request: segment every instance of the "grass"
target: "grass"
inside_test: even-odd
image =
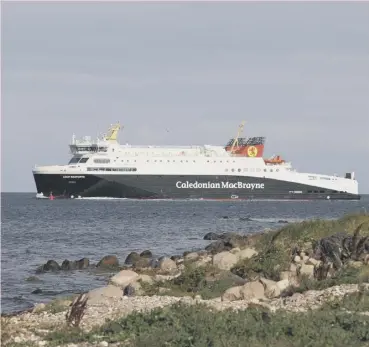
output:
[[[283,249],[290,249],[298,246],[302,247],[308,243],[317,240],[335,233],[345,231],[352,234],[357,227],[362,223],[364,223],[361,233],[362,236],[369,236],[369,214],[363,213],[358,214],[350,214],[336,220],[324,220],[318,219],[289,224],[276,231],[262,234],[256,247],[262,250],[269,245],[272,244]]]
[[[141,283],[142,287],[146,295],[156,295],[185,296],[193,296],[200,295],[204,299],[210,299],[221,296],[226,289],[236,285],[234,280],[227,271],[222,271],[210,265],[208,265],[201,267],[196,267],[191,264],[186,264],[185,267],[180,276],[169,281],[155,282],[153,284]]]
[[[334,286],[346,284],[356,284],[369,283],[369,266],[364,266],[360,268],[350,267],[352,266],[346,266],[341,269],[334,274],[331,278],[324,279],[319,281],[305,276],[301,276],[300,281],[299,287],[294,287],[292,286],[288,288],[281,293],[282,296],[290,296],[295,293],[301,293],[305,292],[309,290],[322,290]]]
[[[279,230],[259,235],[255,247],[259,252],[259,254],[249,259],[243,260],[234,266],[231,271],[240,276],[249,280],[259,277],[263,277],[276,281],[280,280],[280,271],[288,271],[295,249],[311,250],[315,241],[338,232],[346,232],[352,234],[359,225],[364,223],[361,230],[360,236],[369,236],[369,214],[351,214],[337,220],[315,220],[305,221],[298,223],[292,223],[283,227]]]
[[[124,318],[108,322],[103,326],[85,334],[75,329],[48,334],[47,339],[54,345],[65,343],[79,343],[85,341],[106,341],[110,343],[126,342],[126,346],[139,347],[152,346],[200,347],[204,346],[221,347],[248,346],[252,347],[271,346],[299,346],[303,347],[312,346],[316,347],[325,346],[366,346],[369,342],[368,317],[355,312],[364,304],[368,309],[369,301],[369,291],[364,291],[359,295],[349,295],[344,298],[340,307],[339,303],[327,305],[316,311],[310,311],[303,313],[292,313],[281,311],[271,313],[265,309],[253,308],[243,311],[236,312],[228,310],[220,312],[215,312],[205,306],[200,305],[186,306],[182,304],[178,304],[168,307],[154,310],[148,313],[134,313]],[[341,308],[350,309],[353,313],[344,312]]]

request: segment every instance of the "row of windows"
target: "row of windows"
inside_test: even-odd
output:
[[[137,168],[93,168],[89,167],[88,166],[87,171],[128,171],[132,172],[133,171],[137,171]]]
[[[313,190],[315,191],[311,190],[308,190],[308,193],[337,193],[341,194],[345,192],[341,191],[332,190],[328,192],[324,190]]]
[[[89,158],[87,157],[82,157],[84,158],[78,157],[73,157],[69,162],[69,164],[85,163],[87,162]]]
[[[100,158],[96,159],[94,159],[94,163],[98,163],[105,164],[110,163],[110,159]]]

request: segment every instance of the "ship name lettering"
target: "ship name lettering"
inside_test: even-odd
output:
[[[257,189],[264,189],[264,183],[256,183],[234,182],[197,182],[199,181],[191,182],[187,181],[185,182],[177,181],[176,183],[176,187],[182,189],[180,188],[189,189],[244,189],[248,189],[252,190]]]
[[[85,178],[85,176],[81,175],[76,176],[64,175],[63,178],[69,179],[69,178],[73,179],[80,178]]]

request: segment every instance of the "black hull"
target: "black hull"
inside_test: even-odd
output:
[[[240,199],[254,199],[321,200],[360,200],[360,195],[334,191],[318,187],[278,180],[240,176],[177,176],[137,175],[79,175],[39,174],[35,173],[34,177],[38,193],[43,193],[46,197],[51,193],[58,198],[83,197],[106,197],[140,199],[212,199],[217,200]],[[208,184],[208,186],[198,187],[190,186],[195,182]],[[178,189],[179,182],[185,186]],[[191,183],[186,187],[186,182]]]

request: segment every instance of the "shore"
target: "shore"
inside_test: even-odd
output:
[[[180,256],[153,258],[149,249],[139,254],[132,252],[121,267],[115,255],[105,256],[96,266],[116,270],[105,286],[83,294],[35,306],[31,311],[1,318],[2,333],[2,346],[214,346],[236,346],[246,344],[250,346],[305,346],[309,345],[320,346],[332,345],[369,346],[369,214],[347,215],[335,221],[318,220],[286,224],[278,230],[250,235],[240,235],[233,233],[218,234],[210,233],[203,238],[210,241],[206,249],[196,252],[186,252]],[[88,265],[83,257],[80,261],[58,264],[49,262],[40,267],[40,271],[81,268]]]

